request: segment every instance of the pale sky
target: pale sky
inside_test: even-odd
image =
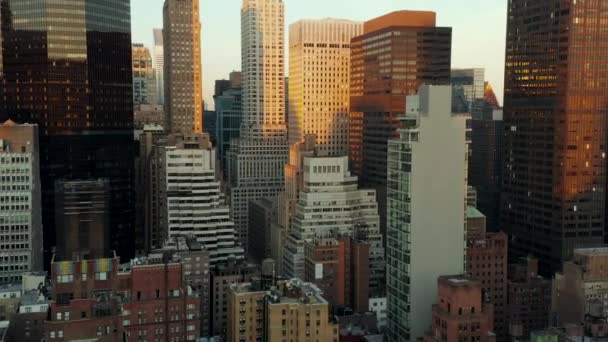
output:
[[[397,10],[427,10],[437,12],[438,26],[448,26],[453,28],[452,55],[452,68],[486,68],[486,80],[492,84],[501,104],[503,99],[504,56],[506,29],[507,0],[286,0],[286,26],[300,19],[338,18],[363,21]],[[241,0],[200,0],[200,13],[202,29],[203,89],[205,100],[212,109],[214,80],[227,78],[230,71],[240,70],[240,12]],[[152,28],[162,28],[162,8],[164,0],[131,0],[133,42],[143,43],[152,48]]]

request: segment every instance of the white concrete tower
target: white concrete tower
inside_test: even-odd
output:
[[[452,90],[450,86],[421,86],[417,96],[407,96],[406,114],[401,119],[400,137],[389,141],[388,148],[387,219],[387,272],[388,336],[390,341],[413,341],[422,336],[431,324],[432,305],[436,303],[437,280],[440,275],[460,274],[464,272],[466,196],[467,182],[467,152],[465,140],[465,116],[453,116],[451,109]]]

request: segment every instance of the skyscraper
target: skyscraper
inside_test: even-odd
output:
[[[322,20],[301,20],[289,26],[289,86],[288,103],[289,141],[290,145],[302,141],[307,134],[315,134],[319,153],[331,156],[348,156],[349,83],[351,54],[350,45],[351,39],[363,33],[363,23],[338,19],[324,19]]]
[[[157,100],[157,104],[164,105],[164,52],[163,33],[162,29],[155,28],[153,31],[154,42],[153,53],[153,64],[156,77]]]
[[[132,52],[133,70],[133,91],[134,105],[148,104],[152,105],[157,103],[157,85],[155,72],[152,65],[152,57],[149,49],[142,44],[133,44]]]
[[[404,112],[406,104],[406,96],[415,94],[421,84],[450,84],[451,48],[451,28],[443,27],[436,27],[436,15],[432,12],[398,11],[365,22],[363,35],[353,38],[351,46],[350,121],[349,141],[350,147],[349,152],[353,173],[359,176],[360,184],[366,188],[373,188],[377,191],[381,220],[381,229],[384,233],[386,222],[387,141],[398,136],[399,118]]]
[[[242,45],[242,96],[243,114],[239,139],[233,140],[228,155],[228,183],[230,194],[231,215],[236,224],[237,230],[243,243],[247,243],[248,213],[249,203],[263,197],[273,197],[283,190],[284,178],[283,168],[288,158],[288,149],[285,119],[284,42],[284,4],[282,0],[243,0],[241,13]]]
[[[34,125],[18,125],[11,121],[0,124],[0,231],[2,235],[0,242],[0,249],[2,253],[0,260],[0,284],[19,283],[23,273],[43,270],[41,204],[38,132],[38,127]]]
[[[43,208],[44,246],[50,261],[50,248],[55,245],[54,188],[56,180],[86,180],[103,178],[110,182],[110,211],[111,247],[122,257],[127,259],[133,254],[134,228],[133,164],[133,116],[130,0],[93,0],[59,1],[37,0],[26,3],[33,10],[24,10],[24,2],[19,0],[2,0],[3,100],[0,105],[0,121],[10,118],[16,122],[39,124]]]
[[[541,274],[548,275],[561,268],[562,262],[570,259],[575,248],[596,246],[604,242],[606,221],[606,166],[608,95],[608,35],[606,19],[607,1],[585,1],[553,0],[538,2],[511,0],[508,7],[505,78],[504,124],[505,128],[505,158],[501,212],[502,227],[511,237],[510,253],[512,257],[524,257],[531,254],[539,259]]]
[[[451,81],[453,94],[452,109],[453,113],[470,113],[473,119],[477,119],[481,115],[482,105],[482,101],[484,97],[485,70],[481,68],[475,68],[471,69],[451,69]]]
[[[469,157],[469,167],[468,174],[469,185],[475,187],[477,194],[477,207],[487,218],[487,224],[488,230],[495,232],[502,228],[499,225],[500,197],[502,173],[502,168],[504,161],[504,134],[503,113],[502,109],[494,109],[491,105],[484,101],[481,118],[471,119],[471,146],[472,153]]]
[[[165,0],[163,11],[163,40],[165,57],[164,62],[164,89],[166,125],[165,129],[169,132],[173,132],[185,134],[202,133],[203,127],[202,75],[200,35],[201,27],[199,16],[199,0]]]
[[[203,134],[192,136],[169,136],[166,146],[159,146],[153,155],[158,160],[152,164],[159,168],[151,172],[157,175],[158,182],[155,188],[159,191],[150,195],[158,198],[156,212],[160,213],[160,225],[156,226],[160,231],[152,231],[152,246],[159,247],[168,238],[193,235],[209,252],[210,263],[225,262],[229,260],[239,260],[244,258],[244,251],[238,244],[234,222],[230,219],[229,208],[225,201],[225,197],[220,188],[220,183],[216,178],[215,166],[216,162],[215,151],[210,145],[208,134]]]
[[[351,174],[348,168],[348,157],[305,157],[303,161],[303,186],[293,212],[293,219],[287,235],[283,252],[283,274],[289,277],[305,278],[305,242],[320,238],[339,238],[343,236],[357,237],[357,233],[361,232],[366,234],[370,247],[369,255],[370,273],[370,290],[377,293],[384,289],[384,250],[379,227],[379,218],[375,192],[368,189],[360,189],[357,184],[357,177]]]
[[[387,263],[388,336],[390,341],[413,341],[424,333],[431,324],[431,305],[435,303],[438,276],[449,274],[462,274],[464,270],[465,241],[466,169],[465,117],[451,115],[452,89],[448,86],[421,86],[417,96],[407,96],[407,112],[401,119],[401,127],[398,138],[390,140],[388,146],[388,198]]]

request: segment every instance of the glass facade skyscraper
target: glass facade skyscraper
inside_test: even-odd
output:
[[[571,258],[574,248],[598,245],[604,243],[606,210],[606,165],[608,97],[608,1],[547,0],[543,1],[510,0],[508,6],[508,20],[506,50],[504,121],[505,131],[505,159],[501,211],[502,228],[511,236],[510,252],[512,257],[534,255],[540,260],[540,273],[548,275],[561,268],[562,262]]]
[[[134,250],[133,146],[132,140],[133,118],[130,0],[91,0],[69,1],[47,0],[1,0],[2,55],[3,65],[2,101],[0,105],[0,121],[11,119],[17,122],[35,123],[39,124],[43,207],[44,243],[48,258],[51,248],[55,243],[55,228],[54,209],[54,185],[57,180],[107,179],[110,183],[111,191],[109,228],[112,238],[112,247],[124,258],[129,258]]]

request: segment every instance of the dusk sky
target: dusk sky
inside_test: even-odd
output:
[[[501,103],[503,96],[504,56],[507,0],[319,0],[286,0],[286,26],[300,19],[340,18],[363,21],[397,10],[428,10],[437,12],[439,26],[448,26],[453,27],[452,68],[482,67],[486,69],[486,80],[491,82]],[[213,84],[216,79],[227,78],[230,71],[240,69],[240,14],[241,0],[200,0],[202,29],[203,84],[205,101],[213,108]],[[131,0],[132,12],[133,42],[140,42],[152,48],[152,28],[162,28],[162,8],[164,0]],[[286,41],[286,56],[288,46]]]

